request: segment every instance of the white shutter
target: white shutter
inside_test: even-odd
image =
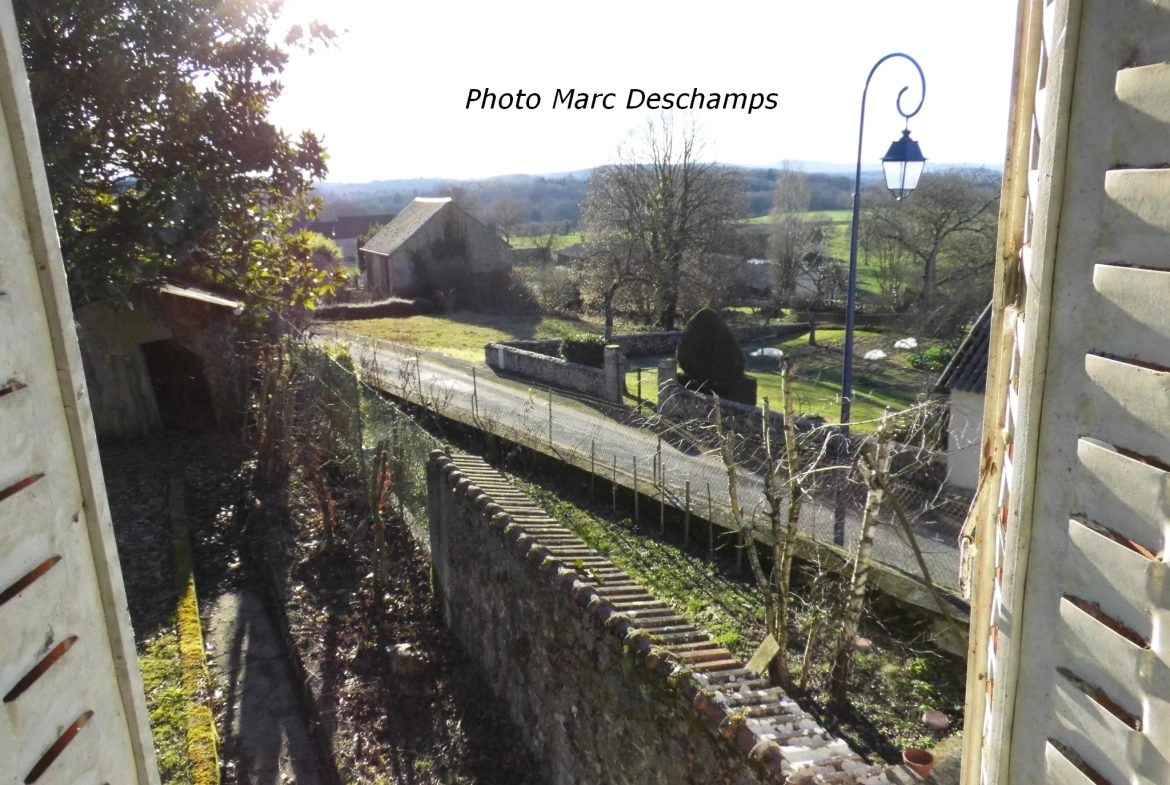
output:
[[[1170,444],[1170,169],[1170,0],[1023,0],[1013,139],[1004,195],[1027,173],[1020,206],[1005,205],[997,299],[1002,336],[990,360],[989,395],[1002,409],[987,420],[985,454],[1004,456],[984,467],[1001,478],[999,499],[980,509],[980,542],[986,567],[974,617],[980,619],[968,701],[982,704],[978,723],[970,717],[964,781],[1012,785],[1106,782],[1112,785],[1150,785],[1170,783]],[[976,697],[976,685],[985,677],[989,695]]]
[[[13,13],[9,0],[0,3],[0,222],[0,702],[0,783],[124,785],[159,782],[151,738],[69,302]]]

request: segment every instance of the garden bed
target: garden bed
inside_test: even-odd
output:
[[[294,472],[283,522],[275,515],[252,515],[253,523],[270,529],[264,568],[272,571],[268,590],[283,606],[284,621],[310,697],[344,783],[543,783],[538,765],[509,727],[507,713],[482,682],[473,662],[465,656],[432,607],[429,557],[399,520],[387,526],[388,580],[380,602],[373,596],[372,563],[373,539],[359,491],[333,475],[333,490],[342,524],[331,549],[324,540],[318,507],[299,474]]]

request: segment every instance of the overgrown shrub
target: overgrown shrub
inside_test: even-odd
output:
[[[413,301],[414,307],[418,315],[433,315],[439,313],[439,307],[432,301],[425,298],[418,298]]]
[[[604,367],[604,356],[605,340],[600,336],[589,334],[579,334],[565,337],[561,342],[561,356],[567,361],[599,368]]]
[[[702,382],[727,383],[740,378],[744,375],[745,361],[737,340],[731,330],[715,311],[709,308],[703,308],[694,315],[687,324],[677,345],[676,356],[680,370],[693,379]]]
[[[923,352],[907,355],[906,360],[910,366],[917,369],[941,372],[954,356],[955,348],[950,346],[931,348]]]

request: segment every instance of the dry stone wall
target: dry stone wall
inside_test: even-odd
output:
[[[435,452],[428,462],[430,533],[437,589],[445,620],[467,650],[478,658],[492,689],[502,700],[554,783],[683,784],[830,783],[875,785],[889,781],[880,767],[867,764],[780,690],[759,679],[705,633],[693,627],[534,505],[479,459]]]

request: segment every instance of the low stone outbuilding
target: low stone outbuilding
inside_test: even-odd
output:
[[[455,292],[458,299],[469,299],[477,292],[486,296],[511,267],[513,258],[511,247],[491,230],[448,198],[416,198],[358,251],[359,266],[365,281],[365,287],[375,299],[390,297],[441,297],[446,292]]]
[[[240,425],[244,416],[247,386],[247,366],[240,342],[239,302],[191,287],[170,284],[137,291],[132,298],[133,308],[114,309],[103,303],[86,304],[74,313],[96,432],[99,436],[131,438],[167,428],[232,429]]]

